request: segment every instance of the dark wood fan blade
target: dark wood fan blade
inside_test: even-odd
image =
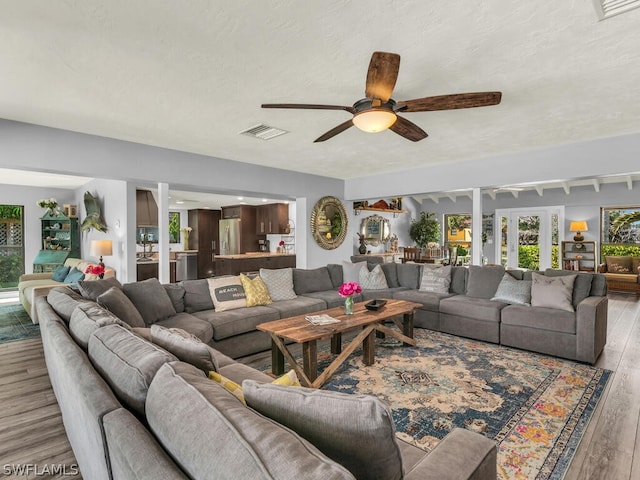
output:
[[[353,122],[351,118],[349,120],[335,127],[316,139],[314,143],[318,142],[322,142],[327,140],[353,126]]]
[[[400,61],[400,55],[392,53],[382,52],[374,52],[371,58],[367,74],[365,94],[367,98],[372,98],[380,99],[383,103],[388,101],[392,94],[398,76]]]
[[[402,111],[406,112],[410,112],[433,111],[480,107],[500,104],[502,92],[480,92],[478,93],[470,93],[435,96],[397,102],[398,106],[405,106],[408,107]]]
[[[389,129],[401,136],[410,140],[414,142],[420,141],[428,136],[428,134],[422,130],[422,129],[412,122],[402,117],[397,116],[397,120]]]
[[[271,108],[294,109],[309,109],[332,110],[342,110],[347,111],[351,113],[355,113],[355,109],[351,106],[324,105],[316,104],[262,104],[261,107],[264,108]]]

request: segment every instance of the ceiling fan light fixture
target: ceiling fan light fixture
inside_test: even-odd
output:
[[[391,127],[397,119],[396,114],[391,110],[383,108],[371,108],[357,113],[353,116],[353,124],[358,128],[363,131],[371,133],[375,133],[383,131]]]

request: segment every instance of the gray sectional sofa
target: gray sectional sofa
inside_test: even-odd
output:
[[[240,363],[199,341],[189,340],[199,351],[192,364],[185,362],[184,351],[156,341],[153,331],[172,332],[155,324],[148,328],[132,327],[91,300],[62,287],[36,299],[47,367],[69,439],[84,478],[95,480],[114,479],[323,479],[463,479],[492,480],[496,478],[496,447],[493,441],[467,430],[453,429],[430,454],[395,438],[389,409],[376,398],[273,385],[269,376]],[[242,385],[248,406],[243,405],[232,393],[206,376],[208,361],[222,375]],[[203,347],[206,355],[205,368],[201,364]],[[149,315],[149,304],[140,309]]]

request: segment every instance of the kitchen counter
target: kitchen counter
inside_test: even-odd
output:
[[[249,252],[244,254],[222,255],[216,255],[215,258],[228,259],[238,259],[255,258],[278,257],[295,257],[295,254],[287,254],[271,252]]]

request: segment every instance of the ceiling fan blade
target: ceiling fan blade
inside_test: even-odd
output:
[[[355,113],[355,109],[351,106],[324,105],[316,104],[262,104],[261,107],[264,108],[271,108],[294,109],[309,109],[332,110],[342,110],[347,111],[353,114]]]
[[[367,73],[365,96],[368,98],[372,98],[380,99],[383,103],[388,101],[392,94],[398,76],[400,61],[400,55],[392,53],[382,52],[373,52]]]
[[[402,117],[397,116],[397,120],[389,129],[401,136],[410,140],[414,142],[420,141],[428,136],[428,134],[422,130],[422,129],[412,122]]]
[[[353,126],[353,122],[351,118],[349,120],[335,127],[316,139],[314,143],[318,142],[322,142],[327,140],[344,131]]]
[[[428,97],[411,100],[397,102],[397,106],[406,106],[403,112],[412,112],[433,111],[468,108],[488,106],[500,104],[502,92],[481,92],[475,93],[454,94]]]

